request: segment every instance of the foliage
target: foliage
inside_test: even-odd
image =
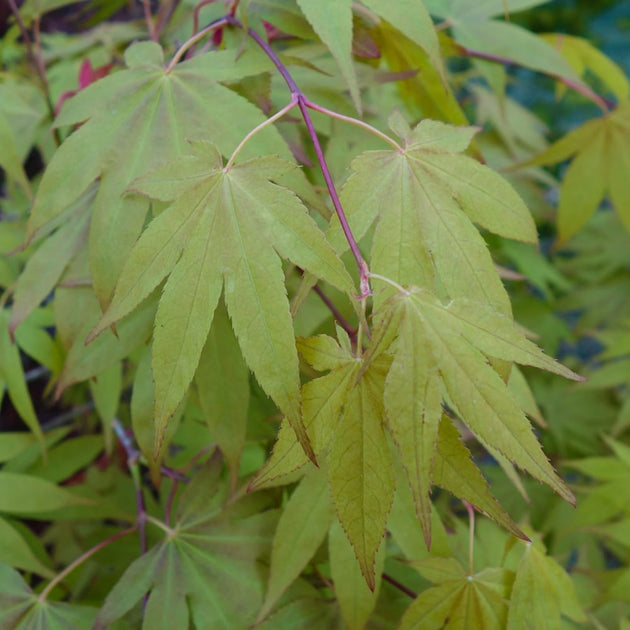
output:
[[[12,13],[0,46],[0,165],[2,169],[0,297],[0,627],[5,628],[262,628],[604,628],[630,625],[629,376],[630,84],[621,67],[585,38],[528,30],[544,0],[360,0],[263,0],[137,3],[59,0],[8,1]],[[601,109],[553,142],[542,119],[516,99],[526,71],[540,74],[557,100]]]

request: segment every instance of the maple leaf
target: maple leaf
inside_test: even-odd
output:
[[[83,123],[56,151],[42,178],[27,227],[27,241],[42,233],[95,181],[99,180],[98,191],[92,204],[89,243],[90,272],[94,288],[102,307],[106,307],[125,259],[142,230],[149,207],[149,201],[137,195],[123,195],[130,183],[143,173],[188,152],[187,139],[211,140],[228,156],[253,126],[266,120],[262,112],[242,97],[218,82],[261,73],[269,68],[269,60],[255,49],[245,51],[236,64],[233,51],[223,51],[199,56],[170,68],[164,67],[163,50],[154,42],[140,42],[129,47],[125,53],[126,69],[112,74],[88,86],[66,102],[55,122],[57,127]],[[256,136],[244,150],[247,157],[276,153],[290,158],[290,151],[275,128],[269,127]],[[228,116],[230,125],[223,123]]]
[[[441,411],[437,404],[442,396],[483,444],[492,448],[540,480],[548,484],[566,500],[574,502],[573,494],[556,474],[544,455],[527,419],[505,383],[487,362],[492,358],[538,367],[574,380],[582,380],[579,376],[547,356],[516,329],[511,319],[495,311],[488,305],[461,298],[453,300],[446,306],[426,290],[414,288],[391,298],[385,307],[380,326],[387,328],[394,322],[400,322],[401,334],[393,347],[394,359],[385,386],[385,398],[389,423],[394,425],[393,433],[406,468],[421,512],[427,507],[431,463],[430,452],[424,440],[435,441]],[[404,382],[408,373],[394,368],[402,364],[417,377],[411,386]],[[414,427],[413,439],[401,440]],[[383,332],[375,332],[375,338],[382,336]]]
[[[90,627],[96,615],[97,609],[93,607],[63,602],[50,602],[39,598],[26,583],[17,571],[5,564],[0,563],[0,626],[6,630],[80,630]]]
[[[439,558],[435,557],[411,563],[424,578],[434,583],[434,586],[422,592],[406,611],[401,621],[400,630],[431,630],[464,628],[472,630],[499,630],[505,627],[508,614],[507,600],[513,579],[513,572],[499,568],[489,568],[469,576],[455,558]]]
[[[353,283],[343,265],[296,195],[291,191],[268,181],[294,170],[293,164],[272,156],[252,160],[224,170],[218,149],[206,143],[193,143],[194,154],[154,171],[133,184],[134,190],[172,204],[151,222],[132,250],[121,273],[110,305],[88,339],[93,338],[137,307],[168,274],[155,319],[153,350],[153,374],[155,385],[156,452],[161,448],[165,427],[180,403],[195,373],[223,287],[225,302],[245,360],[265,390],[288,418],[308,452],[310,445],[301,425],[298,362],[280,256],[348,293],[353,293]]]
[[[402,151],[371,151],[362,154],[351,163],[353,173],[342,189],[341,198],[355,237],[361,238],[378,218],[373,240],[371,270],[402,284],[413,284],[434,288],[438,285],[448,297],[466,297],[489,303],[502,312],[510,313],[509,299],[494,266],[486,245],[473,223],[506,237],[531,242],[537,241],[535,226],[527,208],[511,186],[495,172],[469,157],[457,154],[468,146],[477,129],[461,128],[425,119],[405,137],[405,145]],[[334,218],[330,230],[330,241],[341,250],[345,248],[339,223]],[[399,115],[390,117],[390,126],[398,133],[405,134]],[[376,295],[375,304],[382,303],[388,293]]]
[[[587,618],[579,601],[570,577],[562,567],[552,558],[545,554],[545,550],[532,543],[525,543],[525,550],[518,566],[512,589],[506,628],[510,630],[522,629],[533,630],[541,628],[552,630],[560,630],[563,626],[561,619],[562,614],[579,623],[585,623]]]
[[[600,118],[590,120],[565,136],[522,166],[555,164],[574,156],[561,183],[557,221],[559,244],[565,243],[584,226],[599,206],[607,192],[618,215],[626,228],[630,231],[630,184],[626,174],[630,168],[630,102],[626,101]]]
[[[123,616],[148,594],[144,618],[144,628],[188,628],[190,622],[196,626],[230,629],[250,626],[262,601],[263,587],[256,561],[271,542],[271,536],[278,514],[270,509],[252,516],[251,512],[261,508],[260,495],[250,497],[225,509],[223,505],[227,497],[226,489],[219,481],[220,459],[213,457],[195,476],[182,496],[177,513],[177,522],[163,541],[130,565],[107,597],[94,625],[95,630],[105,628]]]
[[[320,369],[332,369],[330,373],[305,384],[302,389],[302,398],[304,423],[316,454],[325,463],[330,491],[338,518],[354,551],[362,573],[370,589],[374,590],[376,584],[375,561],[385,530],[387,516],[393,499],[395,482],[391,468],[389,448],[383,426],[383,388],[389,362],[384,356],[367,366],[329,337],[323,335],[313,339],[297,340],[304,357]],[[250,487],[260,487],[306,464],[307,459],[285,423],[281,427],[272,456],[253,481]]]

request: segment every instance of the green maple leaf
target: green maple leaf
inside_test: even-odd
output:
[[[502,312],[510,313],[509,300],[489,254],[486,244],[472,222],[505,237],[536,243],[537,237],[533,221],[525,205],[509,184],[496,173],[471,158],[457,154],[466,148],[476,132],[476,128],[460,128],[425,119],[406,136],[403,151],[370,151],[359,156],[350,164],[353,172],[342,190],[341,198],[356,238],[361,238],[378,218],[373,240],[371,270],[402,284],[413,284],[434,288],[437,284],[448,297],[467,297],[490,304]],[[330,241],[341,250],[345,247],[338,221],[332,220]],[[403,134],[399,116],[390,118],[390,127]],[[381,294],[376,297],[377,304],[386,297]]]
[[[508,614],[507,598],[509,595],[514,573],[505,569],[489,568],[469,576],[455,558],[431,558],[412,563],[422,576],[436,585],[422,592],[406,611],[401,621],[400,630],[437,630],[441,629],[498,630],[505,628]]]
[[[297,341],[305,359],[322,370],[331,369],[330,373],[304,385],[302,389],[302,402],[304,423],[315,453],[323,461],[327,471],[330,493],[340,522],[353,549],[363,575],[370,589],[375,589],[375,559],[384,534],[387,516],[393,499],[395,486],[388,445],[384,429],[383,387],[389,361],[382,357],[367,366],[327,336]],[[306,457],[295,438],[285,422],[281,427],[272,456],[254,480],[252,487],[261,487],[307,464]]]
[[[90,627],[96,615],[97,609],[92,607],[62,602],[50,602],[40,599],[24,581],[18,572],[7,565],[0,563],[0,626],[5,630],[81,630]]]
[[[552,145],[545,151],[530,161],[525,165],[545,165],[557,163],[574,156],[561,184],[558,212],[558,239],[562,244],[583,228],[600,204],[604,196],[608,194],[621,221],[630,231],[630,185],[627,175],[630,165],[630,102],[626,101],[601,118],[590,120]]]
[[[519,332],[509,318],[496,312],[487,305],[464,299],[455,299],[445,306],[426,290],[412,289],[406,293],[393,297],[386,307],[380,326],[386,328],[399,321],[401,334],[393,347],[394,359],[384,387],[388,421],[408,473],[420,515],[427,514],[431,467],[431,449],[425,442],[435,443],[441,410],[437,404],[443,397],[480,441],[551,487],[568,501],[575,502],[572,493],[556,474],[544,455],[527,419],[505,383],[487,362],[490,358],[539,367],[575,380],[581,378],[546,355]],[[410,372],[413,376],[410,383],[405,382]],[[383,332],[377,331],[375,337],[383,336]]]
[[[579,623],[587,622],[587,618],[583,610],[570,577],[556,561],[545,554],[544,548],[540,549],[532,543],[526,543],[525,550],[517,569],[511,594],[506,629],[511,630],[523,629],[532,630],[559,630],[563,627],[562,614]]]
[[[248,50],[235,62],[236,51],[229,50],[201,55],[169,69],[164,64],[162,48],[151,42],[140,42],[129,47],[125,54],[126,69],[99,80],[67,101],[55,122],[57,126],[83,124],[67,138],[55,153],[42,178],[27,227],[27,239],[31,239],[51,228],[64,212],[98,179],[98,191],[91,207],[89,250],[91,279],[102,307],[107,305],[125,259],[142,230],[149,207],[148,200],[137,195],[124,195],[131,181],[155,167],[188,152],[187,140],[200,139],[212,141],[228,156],[251,128],[265,120],[263,113],[242,97],[218,82],[261,73],[270,68],[268,59],[255,49]],[[270,127],[257,135],[245,149],[245,157],[277,153],[290,159],[290,152],[277,131]]]
[[[225,170],[218,149],[203,142],[192,146],[194,154],[159,169],[136,181],[133,186],[134,190],[172,204],[151,222],[133,248],[123,268],[110,305],[88,339],[94,337],[132,311],[168,275],[156,314],[153,347],[153,375],[155,382],[156,451],[161,447],[165,427],[180,403],[194,375],[213,320],[213,315],[222,291],[234,330],[246,361],[263,387],[290,421],[305,448],[310,449],[300,415],[298,360],[280,256],[350,294],[353,290],[352,279],[295,193],[268,181],[294,170],[292,164],[273,156],[252,160]]]
[[[144,629],[165,628],[189,628],[189,622],[200,628],[209,627],[229,630],[250,626],[263,599],[263,586],[256,560],[271,542],[271,535],[277,519],[277,512],[268,510],[255,514],[262,507],[257,496],[223,509],[227,494],[219,479],[220,459],[212,458],[186,488],[178,508],[177,522],[163,541],[130,565],[107,597],[94,625],[95,629],[106,628],[129,611],[148,594],[143,624]]]

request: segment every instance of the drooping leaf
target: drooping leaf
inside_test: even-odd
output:
[[[142,229],[149,205],[146,200],[135,195],[124,196],[129,184],[140,175],[187,152],[189,139],[210,139],[224,152],[230,153],[255,123],[264,121],[262,113],[240,96],[217,82],[259,73],[268,69],[269,61],[253,47],[240,56],[237,64],[234,60],[235,51],[224,51],[198,56],[171,69],[165,68],[162,49],[152,41],[133,44],[126,52],[127,69],[97,81],[66,102],[55,124],[60,126],[83,123],[56,151],[42,179],[29,220],[27,238],[32,238],[74,202],[98,178],[98,191],[92,207],[89,243],[91,277],[102,307],[107,305],[124,261]],[[288,149],[276,130],[270,126],[256,136],[244,150],[246,155],[276,153],[290,157]],[[227,115],[232,121],[230,125],[223,124]]]
[[[50,579],[54,577],[54,573],[50,567],[45,565],[33,552],[26,541],[16,528],[12,526],[11,522],[1,517],[0,518],[0,563],[5,563],[16,568],[28,571],[32,571],[42,576]]]
[[[474,630],[500,630],[505,627],[508,611],[507,598],[509,594],[513,578],[512,572],[498,568],[489,568],[469,576],[455,558],[429,558],[412,563],[414,567],[426,578],[436,585],[422,592],[408,609],[404,615],[400,626],[401,630],[432,630],[464,628]]]
[[[501,506],[490,490],[487,481],[479,469],[472,460],[470,452],[462,442],[458,431],[447,418],[443,417],[440,423],[433,472],[433,480],[435,484],[443,488],[455,496],[473,505],[514,535],[520,538],[526,537]]]
[[[349,89],[355,108],[360,112],[362,111],[358,83],[352,58],[352,4],[350,0],[338,0],[333,3],[323,3],[318,0],[297,0],[298,5],[319,37],[327,45],[335,59]]]
[[[407,37],[422,48],[428,56],[435,70],[444,78],[444,65],[441,56],[437,34],[429,14],[421,0],[401,0],[393,4],[383,0],[362,0],[365,5],[396,28]]]
[[[27,387],[19,351],[17,346],[11,339],[9,331],[10,312],[0,307],[0,381],[3,387],[7,388],[9,396],[16,410],[34,435],[43,443],[43,434],[30,397]]]
[[[220,308],[214,316],[212,326],[204,348],[201,354],[195,380],[202,410],[212,436],[223,453],[230,469],[233,488],[238,478],[241,454],[245,442],[247,425],[247,416],[250,395],[249,372],[231,328],[225,308]]]
[[[463,299],[454,299],[446,308],[426,290],[412,289],[405,294],[399,294],[389,302],[389,308],[404,309],[404,313],[416,319],[416,339],[422,340],[421,346],[414,351],[420,354],[428,348],[442,380],[444,396],[449,404],[483,444],[495,449],[526,471],[549,485],[565,499],[574,502],[572,493],[553,470],[543,453],[524,414],[500,377],[488,364],[487,359],[494,358],[539,367],[575,380],[581,378],[543,353],[539,348],[525,338],[514,326],[510,319],[486,305]],[[397,353],[408,351],[404,344],[400,344]]]
[[[598,49],[586,39],[570,35],[566,33],[541,34],[542,39],[547,41],[564,56],[578,75],[583,77],[588,71],[595,76],[616,96],[619,101],[626,101],[630,96],[630,82],[620,67],[611,59]]]
[[[630,167],[630,103],[624,102],[615,109],[600,118],[590,120],[580,127],[572,131],[525,165],[545,165],[557,163],[574,156],[562,181],[558,211],[558,238],[560,243],[564,243],[581,230],[599,206],[605,195],[609,195],[616,212],[626,228],[630,230],[630,183],[624,174]]]
[[[430,348],[417,319],[406,309],[401,309],[396,353],[386,380],[384,398],[388,428],[396,443],[402,464],[405,468],[427,546],[431,544],[431,505],[429,496],[431,491],[433,463],[442,409],[441,405],[442,397],[439,375]]]
[[[150,196],[171,197],[180,194],[170,206],[150,224],[133,249],[124,267],[110,306],[90,337],[95,336],[135,308],[170,271],[155,319],[153,354],[153,374],[156,386],[155,397],[156,449],[160,448],[168,421],[179,405],[193,377],[212,322],[214,312],[223,286],[226,305],[245,360],[263,387],[287,417],[307,452],[311,449],[300,419],[298,364],[288,303],[279,254],[346,292],[352,292],[352,281],[342,264],[294,193],[270,182],[267,178],[283,175],[294,166],[273,156],[252,160],[225,170],[220,167],[220,155],[209,145],[197,144],[194,158],[183,158],[184,163],[203,175],[191,178],[189,172],[167,166],[134,183],[134,188]],[[161,178],[169,172],[175,192],[169,191]]]
[[[60,509],[65,507],[95,504],[95,501],[81,497],[49,481],[26,474],[0,471],[0,511],[12,514],[31,514],[36,515],[37,513]]]
[[[512,630],[524,628],[528,630],[538,629],[559,630],[563,627],[561,619],[563,615],[579,623],[587,622],[587,618],[583,610],[570,577],[557,562],[532,543],[526,543],[524,553],[518,566],[512,590],[506,628]]]

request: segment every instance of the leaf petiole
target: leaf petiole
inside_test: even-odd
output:
[[[369,277],[379,280],[389,285],[394,288],[399,292],[409,297],[410,292],[399,284],[392,280],[386,277],[379,274],[369,272]]]
[[[278,120],[297,105],[298,100],[296,95],[292,95],[290,102],[284,107],[251,130],[243,139],[235,149],[222,171],[226,172],[231,168],[238,154],[250,139],[264,128]]]

